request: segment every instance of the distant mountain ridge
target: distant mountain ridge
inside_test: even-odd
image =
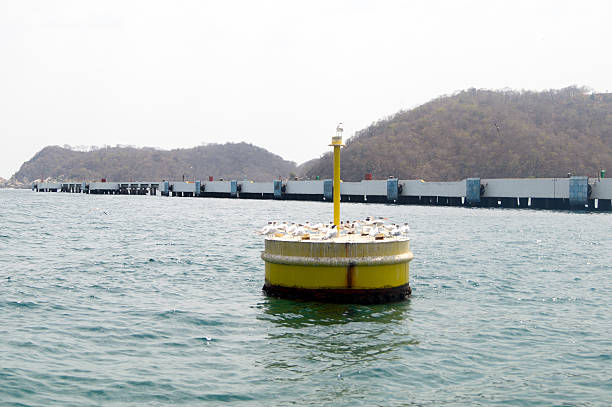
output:
[[[593,94],[585,88],[573,87],[542,92],[520,91],[498,91],[471,89],[435,99],[414,109],[403,111],[372,124],[347,140],[342,155],[342,178],[347,181],[358,181],[367,173],[373,173],[374,178],[381,179],[391,175],[405,179],[458,180],[470,177],[495,178],[528,177],[564,177],[569,173],[594,176],[602,169],[612,169],[612,94]],[[107,147],[89,151],[78,151],[57,146],[46,147],[25,163],[13,177],[0,186],[21,186],[37,179],[74,180],[156,180],[205,179],[209,177],[266,181],[298,175],[304,178],[332,178],[332,158],[330,153],[298,165],[262,148],[246,143],[209,144],[187,149],[161,150],[153,148]]]
[[[106,147],[91,151],[79,151],[57,146],[49,146],[42,149],[30,160],[24,163],[11,179],[15,183],[28,183],[37,179],[76,180],[93,180],[105,178],[109,181],[132,180],[158,180],[165,179],[180,180],[184,175],[186,179],[208,179],[208,177],[231,179],[247,179],[257,181],[267,181],[281,177],[287,177],[298,170],[295,163],[284,159],[262,148],[244,142],[240,143],[212,144],[185,149],[161,150],[152,148],[118,147]]]
[[[440,97],[409,111],[401,111],[362,130],[347,141],[342,153],[342,179],[349,181],[362,180],[365,173],[373,173],[374,178],[385,178],[391,175],[406,179],[419,179],[447,181],[472,177],[495,178],[528,177],[563,177],[569,173],[594,176],[602,168],[612,168],[612,94],[594,94],[583,88],[569,87],[564,89],[539,92],[497,91],[470,89],[451,96]],[[332,176],[332,158],[330,152],[319,159],[300,165],[300,176],[328,178]]]

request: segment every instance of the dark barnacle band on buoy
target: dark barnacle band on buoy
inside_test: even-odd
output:
[[[363,222],[340,223],[340,149],[342,145],[342,129],[339,125],[331,144],[334,148],[334,221],[332,226],[316,225],[278,225],[271,223],[260,232],[265,235],[265,248],[261,256],[265,263],[265,283],[263,289],[267,295],[285,298],[342,303],[383,303],[403,300],[412,293],[409,282],[409,263],[413,257],[410,247],[410,240],[406,235],[409,226],[384,225],[384,221],[368,218]]]
[[[263,289],[266,294],[273,297],[310,301],[338,303],[369,304],[378,304],[403,301],[411,294],[411,287],[407,284],[399,287],[380,289],[354,289],[350,290],[340,289],[309,289],[291,288],[279,286],[264,285]]]

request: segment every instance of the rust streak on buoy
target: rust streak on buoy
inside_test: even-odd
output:
[[[347,269],[347,288],[351,288],[353,287],[353,283],[355,268],[355,264],[351,262],[348,266]]]

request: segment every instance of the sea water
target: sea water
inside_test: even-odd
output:
[[[57,406],[110,405],[178,405],[481,406],[612,406],[612,214],[524,210],[354,204],[342,204],[342,219],[383,216],[394,222],[410,222],[414,259],[410,265],[413,294],[408,301],[383,305],[342,305],[292,301],[265,297],[261,290],[264,277],[263,238],[253,232],[270,220],[327,222],[333,217],[330,203],[287,201],[94,195],[0,190],[0,405]]]

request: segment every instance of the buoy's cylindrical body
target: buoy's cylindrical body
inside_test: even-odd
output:
[[[262,258],[265,262],[265,280],[264,291],[273,296],[350,303],[378,303],[402,300],[411,293],[409,282],[409,262],[413,258],[408,239],[391,239],[375,241],[368,238],[338,239],[331,241],[302,241],[278,239],[273,238],[265,240],[265,250],[262,254]]]

